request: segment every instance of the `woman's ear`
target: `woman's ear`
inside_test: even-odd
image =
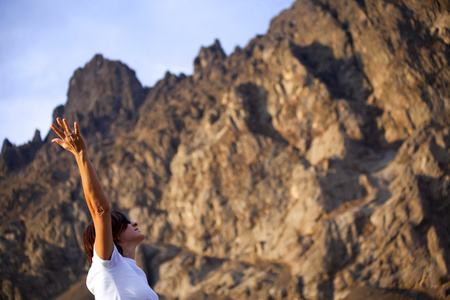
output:
[[[121,241],[120,238],[120,236],[119,235],[115,235],[114,237],[113,235],[113,242],[116,243]]]

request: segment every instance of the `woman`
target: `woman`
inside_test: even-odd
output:
[[[83,188],[88,208],[92,216],[92,222],[86,229],[83,238],[86,253],[91,265],[87,278],[88,289],[94,294],[96,299],[158,299],[156,293],[149,287],[145,273],[135,263],[135,254],[136,248],[146,237],[139,231],[137,222],[131,222],[120,212],[112,211],[109,201],[104,193],[99,180],[87,153],[87,147],[79,129],[78,123],[74,122],[74,131],[70,128],[66,119],[56,118],[60,128],[52,123],[51,127],[60,138],[56,138],[51,141],[56,143],[75,156],[81,176]]]

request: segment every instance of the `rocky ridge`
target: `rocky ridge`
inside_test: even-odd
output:
[[[299,0],[272,20],[269,31],[226,57],[218,40],[211,47],[203,47],[194,61],[193,76],[167,74],[152,88],[143,88],[127,65],[97,55],[71,78],[66,106],[56,108],[54,114],[80,123],[101,181],[114,206],[138,221],[147,238],[139,253],[137,261],[147,273],[150,283],[163,299],[356,299],[373,297],[379,299],[443,299],[449,294],[450,198],[450,122],[449,79],[450,7],[446,1],[349,1]],[[2,298],[17,299],[70,299],[70,285],[80,287],[88,267],[79,243],[89,216],[82,194],[80,179],[72,157],[50,143],[52,132],[42,141],[38,132],[30,144],[16,147],[5,140],[0,158],[0,199],[2,222],[0,226],[0,277]]]

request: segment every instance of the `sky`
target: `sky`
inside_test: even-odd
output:
[[[192,75],[194,60],[202,46],[211,46],[217,38],[228,56],[237,46],[244,47],[255,35],[267,33],[271,19],[292,5],[295,0],[62,0],[0,0],[0,143],[6,138],[12,143],[18,146],[28,142],[33,138],[36,129],[40,130],[42,140],[49,131],[54,108],[67,102],[68,83],[75,70],[83,66],[92,59],[95,54],[101,54],[108,59],[121,61],[133,69],[143,86],[152,87],[168,71],[174,74]]]

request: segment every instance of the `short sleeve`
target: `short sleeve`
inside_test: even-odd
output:
[[[104,260],[99,257],[95,250],[95,245],[94,243],[93,256],[93,263],[99,264],[106,268],[110,268],[109,269],[113,267],[118,264],[117,263],[119,258],[120,253],[119,253],[115,244],[114,245],[113,254],[112,252],[111,259],[109,260]]]

